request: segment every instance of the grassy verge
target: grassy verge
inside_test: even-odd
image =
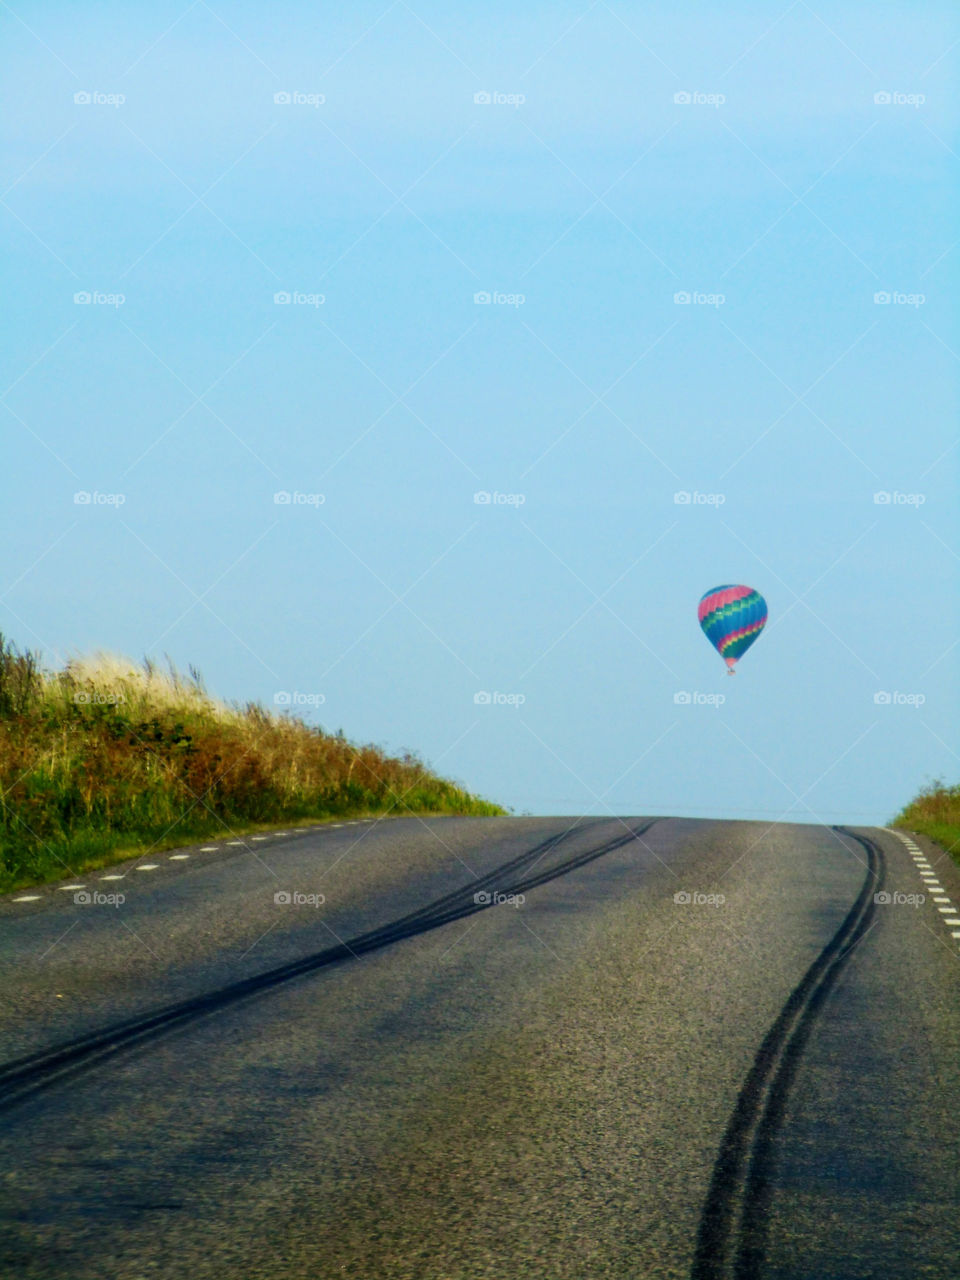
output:
[[[0,636],[0,891],[62,877],[148,850],[158,851],[200,839],[325,818],[389,814],[500,814],[506,812],[436,775],[412,754],[392,758],[373,745],[355,746],[340,733],[329,734],[293,716],[271,713],[258,704],[230,707],[210,697],[193,668],[188,676],[110,657],[71,661],[62,671],[44,671],[36,655],[20,651]]]
[[[947,851],[960,864],[960,785],[947,786],[940,780],[935,780],[915,797],[893,821],[892,826],[905,828],[925,834]]]

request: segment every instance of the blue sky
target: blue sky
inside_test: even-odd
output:
[[[307,694],[306,717],[356,739],[416,750],[439,769],[521,812],[621,812],[883,822],[931,776],[957,777],[957,579],[956,70],[960,22],[946,5],[632,5],[470,6],[417,3],[214,7],[174,4],[4,7],[6,321],[1,628],[51,661],[99,648],[196,664],[214,693],[238,701]],[[732,681],[697,627],[696,603],[706,588],[742,581],[766,595],[771,621]],[[477,691],[519,696],[478,706]]]

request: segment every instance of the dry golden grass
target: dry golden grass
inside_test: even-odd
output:
[[[448,813],[495,814],[504,812],[434,774],[415,756],[391,757],[373,745],[356,746],[340,734],[328,734],[295,717],[270,713],[259,705],[229,706],[209,696],[195,670],[185,677],[172,666],[165,670],[105,653],[71,660],[61,672],[45,672],[36,657],[0,639],[0,889],[55,878],[146,848],[166,848],[195,839],[265,825],[365,813]]]

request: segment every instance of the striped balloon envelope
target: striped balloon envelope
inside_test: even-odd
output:
[[[730,675],[734,674],[736,662],[749,648],[760,634],[767,620],[767,606],[763,597],[755,590],[747,586],[727,584],[712,588],[703,595],[698,606],[698,618],[703,632],[725,660]]]

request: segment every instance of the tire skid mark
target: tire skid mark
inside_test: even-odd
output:
[[[768,1211],[773,1189],[776,1137],[783,1119],[790,1087],[820,1008],[854,948],[870,929],[875,910],[874,894],[880,890],[885,872],[882,849],[872,840],[839,826],[832,830],[860,844],[867,853],[867,871],[859,894],[843,921],[789,997],[761,1045],[740,1092],[715,1161],[711,1183],[701,1216],[691,1280],[759,1280],[764,1265]]]
[[[151,1042],[165,1032],[185,1026],[242,1001],[329,966],[365,955],[493,906],[492,902],[476,901],[475,895],[486,886],[500,885],[504,893],[520,893],[552,880],[642,837],[658,819],[654,818],[634,829],[548,869],[533,873],[537,863],[576,833],[580,833],[599,823],[575,824],[465,886],[397,920],[303,958],[228,985],[210,993],[190,998],[0,1066],[0,1112],[8,1111],[43,1090],[70,1079],[116,1055]]]

